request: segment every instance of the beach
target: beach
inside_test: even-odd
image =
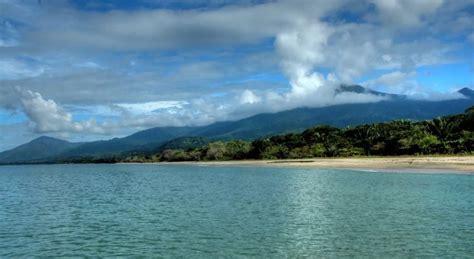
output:
[[[272,160],[249,160],[227,161],[211,161],[189,162],[173,162],[164,164],[189,164],[215,166],[258,166],[281,167],[319,168],[364,169],[389,170],[422,172],[423,170],[428,169],[432,172],[448,172],[474,174],[474,156],[420,156],[418,157],[409,156],[405,157],[363,157],[341,158],[322,158],[300,159]]]

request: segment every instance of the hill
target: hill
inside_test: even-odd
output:
[[[194,148],[171,148],[152,154],[142,155],[138,154],[124,158],[121,162],[153,162],[198,161],[260,159],[299,159],[319,157],[381,156],[420,155],[447,154],[461,154],[472,155],[474,150],[474,105],[462,114],[447,116],[419,122],[400,120],[380,123],[366,124],[348,128],[338,128],[325,125],[309,128],[300,133],[292,133],[263,138],[251,141],[236,140],[222,141],[216,141]]]
[[[63,140],[50,137],[44,136],[37,138],[28,143],[19,146],[11,150],[0,153],[0,163],[16,163],[42,161],[55,157],[66,151],[82,145],[82,143],[73,143]]]
[[[465,87],[465,88],[460,89],[458,92],[465,96],[470,98],[474,98],[474,90],[473,90],[469,88]]]
[[[369,93],[388,97],[385,101],[370,103],[346,104],[312,108],[305,107],[274,113],[260,114],[236,121],[219,122],[200,127],[158,127],[140,131],[129,136],[122,138],[84,143],[72,143],[51,138],[40,138],[11,150],[0,153],[0,163],[33,162],[46,159],[57,161],[62,161],[74,158],[96,158],[116,156],[125,156],[134,152],[145,152],[156,151],[165,144],[184,137],[199,137],[203,138],[195,143],[201,143],[205,138],[206,141],[235,139],[250,140],[273,135],[296,132],[318,125],[328,125],[342,128],[356,125],[382,122],[399,119],[417,121],[461,113],[474,104],[474,91],[468,88],[463,88],[459,92],[467,98],[437,101],[419,100],[414,100],[401,95],[388,94],[367,89],[361,86],[355,85],[350,86],[342,85],[338,92]]]

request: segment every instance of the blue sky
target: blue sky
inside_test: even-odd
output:
[[[173,1],[169,0],[112,1],[78,0],[72,1],[18,0],[0,0],[0,129],[1,135],[0,150],[8,149],[42,135],[48,135],[74,141],[84,141],[124,136],[138,130],[159,126],[204,125],[218,121],[239,119],[263,112],[274,112],[304,106],[323,106],[351,102],[377,102],[381,98],[365,94],[341,97],[335,93],[338,85],[356,83],[372,89],[427,99],[460,98],[455,92],[462,87],[473,87],[474,1],[412,0],[333,0],[252,1],[202,0]]]

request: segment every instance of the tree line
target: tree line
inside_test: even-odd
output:
[[[199,147],[182,149],[177,148],[164,150],[154,154],[138,154],[126,157],[123,162],[198,161],[259,159],[291,159],[321,157],[381,156],[419,155],[442,154],[472,154],[474,147],[474,105],[462,114],[436,118],[431,120],[416,122],[405,120],[399,120],[382,123],[369,124],[345,128],[338,128],[326,125],[310,128],[300,133],[293,133],[258,139],[252,141],[236,140],[212,142]]]

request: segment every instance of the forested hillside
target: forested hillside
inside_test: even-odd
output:
[[[434,154],[471,154],[474,150],[474,105],[462,114],[437,118],[420,122],[414,122],[406,120],[397,120],[385,123],[366,124],[354,127],[340,128],[329,126],[321,126],[310,128],[299,134],[294,133],[258,139],[253,141],[236,140],[228,141],[215,141],[197,148],[177,149],[167,149],[154,154],[137,154],[127,157],[124,162],[190,161],[234,160],[251,159],[276,159],[326,157],[375,156],[421,155]]]

